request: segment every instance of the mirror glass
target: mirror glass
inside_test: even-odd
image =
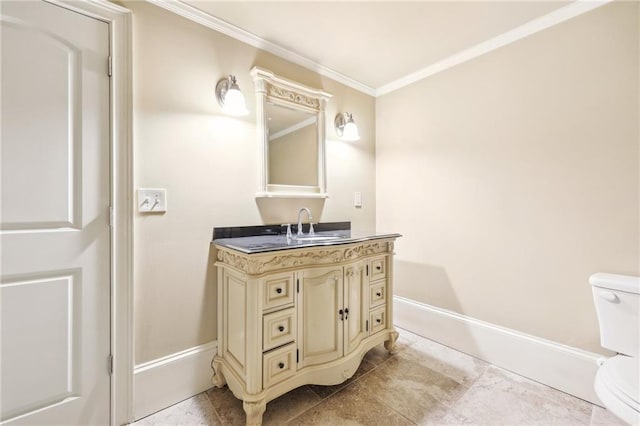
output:
[[[318,150],[317,127],[317,114],[267,102],[266,103],[266,113],[268,137],[268,185],[279,185],[318,186]]]

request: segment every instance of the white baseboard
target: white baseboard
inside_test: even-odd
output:
[[[599,364],[603,356],[495,325],[398,296],[394,296],[394,325],[458,350],[520,375],[601,406],[602,404],[596,395],[593,386],[594,381]]]
[[[212,387],[211,379],[212,375],[211,362],[217,350],[217,342],[214,341],[173,354],[135,366],[134,371],[134,395],[133,408],[135,421],[206,390]]]

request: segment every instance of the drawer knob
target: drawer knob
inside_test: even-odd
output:
[[[381,292],[377,292],[376,295],[377,297],[381,297],[382,293]]]
[[[379,318],[377,318],[376,321],[377,323],[381,323],[381,319]]]
[[[286,366],[285,365],[283,362],[280,362],[278,365],[279,368],[282,369]]]
[[[377,267],[376,265],[376,270],[380,271],[382,268],[379,264]]]
[[[281,294],[283,290],[281,289],[283,288],[276,288],[276,293]]]
[[[278,330],[281,332],[283,332],[285,328],[283,327],[285,326],[280,325],[279,327],[278,325]]]

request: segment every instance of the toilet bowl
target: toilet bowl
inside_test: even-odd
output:
[[[632,425],[640,425],[640,325],[640,277],[598,273],[589,277],[600,327],[601,346],[619,354],[605,360],[598,370],[594,384],[595,392],[608,410],[624,421]]]

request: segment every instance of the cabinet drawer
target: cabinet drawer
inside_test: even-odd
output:
[[[386,279],[375,283],[372,283],[369,289],[369,307],[374,308],[385,304],[386,300]]]
[[[294,275],[291,273],[286,273],[265,277],[263,282],[264,288],[264,295],[263,306],[264,310],[267,310],[288,305],[289,304],[293,304],[294,300],[295,287],[294,284]]]
[[[296,335],[295,308],[290,308],[284,310],[264,315],[263,320],[263,352],[294,341]]]
[[[291,344],[282,348],[274,350],[263,355],[263,388],[267,388],[288,378],[294,375],[296,368],[296,344]]]
[[[386,327],[386,307],[381,307],[370,312],[370,334],[374,334],[385,329]]]
[[[380,279],[386,278],[387,274],[387,265],[386,256],[380,256],[382,257],[375,258],[371,260],[370,281],[374,281]]]

